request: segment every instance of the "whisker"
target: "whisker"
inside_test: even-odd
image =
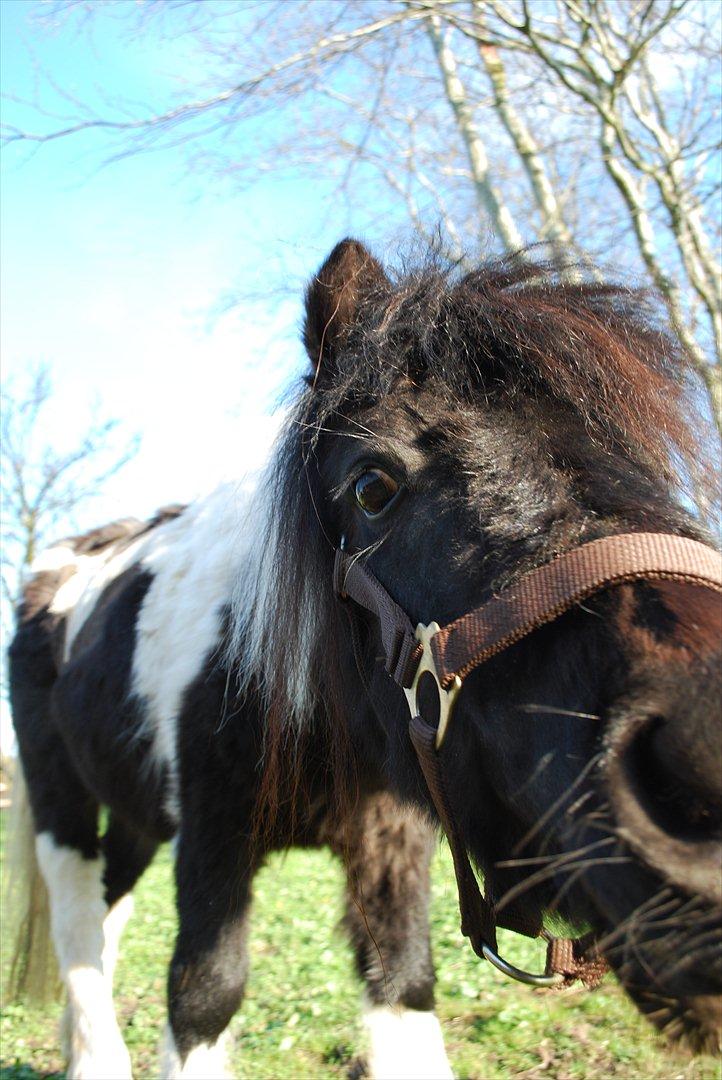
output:
[[[598,948],[604,952],[610,951],[617,941],[625,935],[630,927],[641,921],[650,921],[649,916],[657,913],[664,914],[679,907],[678,898],[674,897],[669,888],[662,888],[659,892],[639,905],[628,915],[623,919],[621,923],[597,942]]]
[[[550,751],[542,756],[529,777],[514,791],[514,798],[518,798],[529,787],[536,781],[541,774],[555,759],[557,755],[557,751]]]
[[[581,866],[568,876],[567,880],[563,883],[547,907],[547,911],[551,913],[558,909],[558,906],[570,890],[583,875],[588,867],[592,865],[598,865],[609,862],[608,858],[598,860],[590,860]]]
[[[591,714],[578,711],[570,710],[559,707],[548,706],[539,704],[528,703],[523,705],[519,706],[520,711],[527,713],[532,713],[536,712],[588,719],[593,720],[600,720],[601,716],[597,714]]]
[[[696,962],[696,953],[703,949],[718,945],[722,940],[722,932],[718,927],[700,934],[691,942],[686,939],[686,935],[679,935],[682,939],[679,945],[684,944],[684,953],[675,955],[674,959],[669,964],[665,965],[660,973],[665,978],[670,978]]]
[[[553,877],[560,869],[564,873],[579,869],[583,870],[597,866],[626,865],[633,861],[632,856],[604,856],[597,859],[585,859],[578,863],[566,864],[562,867],[548,867],[508,890],[504,895],[497,906],[499,910],[508,905],[513,899],[526,892],[531,888]]]
[[[355,433],[343,430],[338,430],[314,424],[311,424],[297,418],[291,417],[290,420],[305,431],[312,431],[316,434],[326,433],[346,438],[356,439],[367,442],[368,436]]]
[[[343,416],[342,418],[344,422],[353,424],[369,436],[375,438],[379,438],[378,434],[355,418],[350,416]],[[338,416],[337,411],[334,415]]]
[[[589,799],[593,797],[593,792],[587,792],[574,802],[565,812],[565,816],[570,817],[574,816],[577,812]]]
[[[668,1019],[670,1014],[670,1010],[668,1006],[663,1006],[653,1011],[645,1011],[644,1014],[647,1019],[652,1023]]]
[[[684,1030],[684,1025],[682,1019],[679,1017],[674,1017],[664,1028],[664,1034],[673,1040],[679,1039]]]
[[[372,554],[380,547],[385,537],[377,540],[355,553],[351,557],[351,561],[355,563],[359,560]]]
[[[597,841],[587,844],[575,849],[530,857],[506,860],[495,862],[494,866],[498,868],[508,868],[527,865],[533,865],[549,863],[555,860],[557,864],[580,857],[588,851],[599,847],[603,843],[615,842],[617,838],[609,835],[604,841]]]
[[[601,759],[602,753],[598,752],[583,767],[577,777],[573,782],[552,805],[548,808],[515,846],[512,850],[512,854],[522,851],[538,834],[546,825],[558,810],[588,775]]]
[[[497,906],[500,909],[507,905],[515,897],[522,894],[535,885],[545,881],[557,871],[563,868],[571,869],[570,863],[576,866],[574,861],[594,850],[615,842],[615,837],[608,837],[587,845],[574,851],[562,854],[544,868],[508,889]],[[623,857],[625,862],[629,861],[629,857]]]

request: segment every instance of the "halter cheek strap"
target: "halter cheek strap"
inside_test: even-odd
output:
[[[462,934],[468,937],[475,951],[513,978],[536,985],[547,986],[579,978],[589,987],[597,984],[607,967],[589,939],[548,939],[547,968],[542,976],[515,969],[498,955],[496,943],[497,925],[534,937],[543,932],[541,925],[510,905],[501,913],[482,895],[461,838],[445,780],[439,750],[447,734],[455,703],[467,675],[482,663],[598,591],[614,585],[641,580],[673,580],[722,592],[722,560],[718,552],[697,541],[675,535],[638,533],[602,538],[571,550],[529,572],[487,602],[442,628],[434,623],[414,629],[406,613],[358,559],[339,549],[336,554],[333,585],[340,598],[353,600],[378,618],[388,674],[404,689],[411,712],[409,734],[434,805],[450,845],[458,887]],[[416,691],[424,673],[434,678],[439,697],[438,724],[424,720]],[[357,664],[365,682],[354,619],[352,637]]]

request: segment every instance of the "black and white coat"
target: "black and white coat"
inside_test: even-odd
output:
[[[242,998],[246,974],[246,925],[252,878],[268,848],[328,842],[345,862],[348,882],[347,924],[364,981],[369,1067],[376,1077],[451,1076],[433,1006],[433,974],[427,928],[428,866],[433,843],[427,826],[383,793],[379,776],[364,776],[364,797],[341,833],[331,822],[322,782],[294,819],[274,821],[272,835],[254,824],[264,732],[264,707],[258,685],[266,605],[274,603],[264,503],[268,485],[227,484],[187,508],[169,507],[150,522],[125,521],[54,546],[37,557],[27,583],[11,654],[13,712],[35,825],[37,858],[49,893],[52,937],[69,1001],[63,1028],[71,1078],[129,1077],[131,1065],[113,1010],[112,981],[121,933],[132,908],[131,889],[161,843],[175,837],[179,931],[169,978],[169,1019],[160,1074],[166,1077],[218,1077],[227,1073],[224,1033]],[[299,713],[313,707],[301,668],[293,673]],[[98,837],[99,807],[109,808],[108,831]],[[240,678],[229,662],[229,639],[239,654]],[[392,874],[395,887],[375,897]]]

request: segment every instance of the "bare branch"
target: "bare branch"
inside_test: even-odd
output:
[[[398,210],[420,236],[458,261],[467,252],[488,248],[492,229],[502,249],[519,249],[525,239],[547,241],[559,261],[594,259],[613,264],[615,273],[644,277],[662,293],[672,325],[716,404],[720,401],[717,356],[722,349],[722,269],[718,255],[720,179],[714,156],[719,144],[718,62],[714,45],[719,35],[720,7],[700,0],[446,0],[348,0],[331,6],[310,0],[243,2],[221,19],[214,4],[168,2],[112,5],[113,16],[138,36],[158,28],[166,39],[188,34],[201,61],[179,84],[175,99],[152,112],[134,102],[113,102],[98,116],[48,80],[64,117],[28,133],[7,108],[9,142],[30,146],[92,129],[113,160],[131,153],[192,143],[201,149],[191,166],[219,172],[241,186],[282,171],[332,175],[348,206],[377,206],[379,223]],[[95,23],[98,5],[59,0],[47,6],[52,17]],[[238,135],[251,120],[255,155],[238,148]],[[274,123],[253,122],[270,112]]]
[[[475,123],[464,86],[459,76],[456,59],[451,49],[448,34],[443,34],[441,19],[436,15],[432,15],[427,24],[427,32],[432,43],[439,67],[445,94],[456,119],[457,126],[465,144],[478,203],[488,214],[496,232],[501,239],[507,251],[520,251],[524,246],[524,242],[511,213],[492,179],[487,152],[478,127]]]
[[[540,239],[548,239],[559,262],[563,262],[573,245],[572,237],[565,223],[537,144],[524,120],[513,106],[504,65],[499,51],[494,44],[483,42],[489,35],[485,33],[486,21],[484,3],[480,0],[471,0],[479,32],[477,43],[480,56],[493,88],[495,106],[503,124],[526,171],[542,220]]]
[[[124,438],[118,421],[100,418],[91,423],[74,446],[65,450],[58,450],[46,443],[43,431],[45,412],[52,399],[52,387],[47,367],[38,367],[24,391],[12,385],[4,389],[2,402],[3,572],[3,591],[15,601],[22,568],[30,564],[40,548],[57,528],[72,528],[71,517],[80,506],[99,492],[103,487],[137,452],[139,441],[136,435]]]

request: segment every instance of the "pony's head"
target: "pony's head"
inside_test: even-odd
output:
[[[642,294],[607,284],[564,282],[551,269],[522,257],[493,263],[463,277],[435,266],[393,281],[361,244],[346,240],[335,248],[307,290],[304,338],[312,365],[276,457],[263,583],[253,615],[237,619],[250,669],[265,682],[278,739],[323,724],[330,751],[342,765],[348,756],[338,740],[346,738],[361,772],[371,764],[407,799],[430,804],[408,734],[408,711],[402,692],[385,674],[378,622],[358,611],[354,630],[332,586],[333,553],[340,544],[363,561],[414,622],[448,624],[530,569],[589,540],[629,532],[662,532],[707,539],[682,492],[682,480],[703,483],[699,434],[689,403],[695,391],[679,353]],[[719,595],[670,581],[608,588],[481,666],[467,678],[441,753],[461,832],[500,908],[510,902],[592,931],[629,993],[660,1026],[707,1047],[717,1039],[722,971],[720,952],[722,780]]]

